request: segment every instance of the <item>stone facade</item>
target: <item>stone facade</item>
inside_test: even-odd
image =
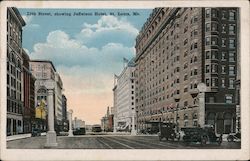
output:
[[[197,95],[198,95],[197,85],[202,82],[206,84],[207,88],[205,96],[205,123],[214,125],[217,133],[228,133],[235,130],[235,88],[234,83],[236,79],[237,72],[238,38],[238,21],[237,16],[239,13],[237,8],[155,8],[143,27],[136,39],[136,105],[139,129],[146,129],[147,122],[158,121],[164,121],[177,123],[181,127],[189,127],[198,126],[199,117],[198,112],[199,108]]]
[[[56,70],[52,62],[51,61],[35,60],[31,60],[30,62],[30,66],[32,74],[36,79],[35,84],[35,107],[38,107],[41,101],[43,100],[46,102],[46,106],[47,104],[48,90],[49,82],[54,82],[55,85]],[[35,128],[41,128],[42,130],[46,130],[47,128],[47,122],[46,120],[44,121],[37,119],[36,125],[37,127]],[[55,94],[55,89],[53,92],[53,97],[54,107],[53,107],[55,110],[55,99],[56,101]]]

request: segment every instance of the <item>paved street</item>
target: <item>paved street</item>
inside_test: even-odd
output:
[[[222,142],[221,146],[215,144],[211,144],[204,146],[197,144],[193,144],[187,145],[183,142],[171,141],[159,141],[158,136],[140,136],[118,135],[84,135],[82,136],[76,136],[72,137],[62,136],[58,136],[57,141],[58,141],[58,145],[57,149],[115,149],[201,149],[199,148],[206,149],[236,149],[240,148],[240,143],[232,142]],[[41,136],[39,137],[34,137],[23,139],[16,140],[7,142],[7,148],[20,149],[39,149],[43,148],[46,141],[46,136]]]

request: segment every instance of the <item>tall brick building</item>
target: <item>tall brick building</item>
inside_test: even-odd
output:
[[[145,23],[136,39],[136,103],[138,127],[140,130],[147,128],[147,122],[152,122],[163,121],[176,123],[181,127],[191,127],[198,126],[199,115],[198,94],[197,85],[202,82],[206,84],[207,88],[205,95],[205,124],[213,124],[217,133],[227,133],[235,131],[235,92],[235,82],[237,74],[237,59],[239,43],[238,35],[239,21],[239,12],[237,8],[155,8]]]
[[[32,125],[34,121],[35,115],[35,106],[34,97],[35,93],[34,89],[35,79],[32,75],[29,69],[30,69],[29,63],[30,59],[26,52],[23,50],[22,49],[23,67],[22,71],[23,83],[23,123],[23,127],[24,133],[30,133],[32,130]]]

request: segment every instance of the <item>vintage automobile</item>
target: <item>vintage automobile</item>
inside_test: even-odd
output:
[[[40,129],[36,128],[35,127],[32,131],[31,135],[32,137],[37,136],[41,136],[41,132],[42,132]]]
[[[163,122],[159,123],[159,132],[158,134],[160,142],[164,137],[167,141],[169,139],[173,140],[178,139],[179,141],[179,137],[177,136],[180,136],[176,133],[175,129],[176,125],[173,123],[161,123]]]
[[[240,141],[241,141],[241,133],[239,132],[237,133],[231,133],[227,136],[227,140],[228,142],[232,142],[237,141],[235,142]]]
[[[211,143],[218,143],[216,144],[220,145],[222,141],[222,135],[218,136],[220,137],[216,136],[214,129],[212,128],[214,127],[206,127],[202,128],[198,127],[192,127],[188,128],[181,128],[181,132],[182,131],[184,132],[183,141],[187,143],[188,144],[192,143],[196,143],[198,142],[202,145],[208,144]]]

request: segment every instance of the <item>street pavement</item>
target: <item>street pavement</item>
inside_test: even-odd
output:
[[[241,145],[240,146],[240,142],[231,142],[223,141],[221,145],[218,145],[215,143],[202,146],[199,144],[194,143],[188,145],[183,142],[179,141],[165,141],[167,140],[159,141],[158,136],[142,135],[137,136],[123,135],[82,135],[80,136],[75,136],[71,137],[65,136],[58,136],[57,138],[58,146],[54,149],[239,149]],[[7,148],[14,149],[43,149],[46,142],[46,136],[41,136],[37,137],[33,137],[15,140],[9,141],[7,143]]]

